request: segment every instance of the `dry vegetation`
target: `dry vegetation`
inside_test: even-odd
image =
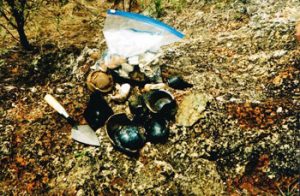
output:
[[[101,144],[99,148],[90,147],[74,142],[70,137],[70,128],[42,99],[47,92],[55,95],[73,116],[83,124],[82,111],[86,106],[90,93],[84,82],[90,66],[88,56],[82,64],[76,62],[85,47],[99,49],[100,56],[105,49],[105,43],[102,33],[107,8],[124,8],[122,3],[116,4],[111,0],[80,0],[58,1],[43,1],[38,9],[32,10],[25,29],[30,42],[36,48],[28,52],[22,50],[17,41],[4,29],[0,29],[0,172],[0,195],[45,194],[89,195],[87,194],[113,195],[167,194],[222,195],[299,195],[299,128],[300,100],[299,96],[300,58],[299,42],[295,38],[295,21],[300,19],[299,13],[300,3],[296,0],[265,1],[253,0],[154,0],[140,0],[132,7],[132,11],[144,13],[156,17],[186,33],[186,39],[177,44],[170,46],[161,60],[163,66],[163,76],[175,73],[182,75],[186,81],[194,84],[194,88],[184,91],[171,89],[179,105],[187,94],[200,93],[212,98],[207,105],[192,127],[183,127],[172,123],[170,137],[167,143],[163,145],[146,144],[139,158],[130,158],[115,150],[102,129],[97,131]],[[125,110],[126,105],[118,104],[110,100],[109,103],[116,112]],[[9,27],[9,31],[16,37],[16,31]],[[4,20],[0,17],[0,23],[6,24]],[[124,9],[128,9],[128,0]]]

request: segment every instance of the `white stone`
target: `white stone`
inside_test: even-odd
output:
[[[277,113],[281,113],[283,111],[282,107],[278,107],[276,111]]]

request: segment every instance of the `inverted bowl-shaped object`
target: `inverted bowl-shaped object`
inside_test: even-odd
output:
[[[145,143],[145,136],[144,138],[143,134],[145,131],[143,127],[138,125],[134,123],[129,119],[127,117],[125,113],[121,113],[113,115],[107,120],[106,125],[106,132],[110,139],[113,145],[119,149],[120,150],[126,153],[133,154],[138,153],[139,149],[143,147]]]
[[[147,140],[148,140],[153,143],[162,143],[166,142],[169,135],[169,133],[168,124],[166,120],[162,119],[155,118],[151,120],[150,121],[146,127],[146,132]]]

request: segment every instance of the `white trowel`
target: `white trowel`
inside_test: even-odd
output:
[[[93,130],[89,125],[78,125],[77,122],[72,119],[67,112],[63,106],[52,96],[48,94],[44,97],[44,98],[46,102],[60,114],[68,121],[68,123],[72,125],[72,127],[71,134],[73,139],[79,142],[90,145],[95,146],[100,146],[100,144],[97,136]]]

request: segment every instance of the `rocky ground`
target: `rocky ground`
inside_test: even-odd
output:
[[[216,1],[190,0],[180,12],[173,9],[165,9],[161,20],[186,33],[186,38],[181,42],[164,48],[165,53],[161,59],[163,75],[179,74],[195,86],[185,91],[168,89],[175,95],[179,108],[176,120],[170,125],[171,132],[167,144],[145,144],[138,158],[129,157],[114,149],[103,129],[96,130],[101,143],[100,147],[86,146],[73,141],[70,136],[70,126],[43,101],[46,92],[52,94],[66,107],[70,114],[85,124],[82,114],[91,93],[85,86],[85,79],[91,65],[95,59],[95,55],[83,55],[85,45],[59,47],[55,44],[47,44],[29,53],[14,48],[1,53],[0,66],[1,85],[0,92],[0,178],[1,194],[74,194],[80,195],[93,194],[164,194],[221,195],[299,195],[299,176],[300,84],[300,49],[294,35],[296,22],[299,18],[300,3],[296,0],[277,1],[273,0],[238,0]],[[119,104],[106,97],[115,112],[121,111],[127,108],[127,104]],[[93,44],[87,44],[90,48],[99,47],[98,56],[105,48],[105,44]]]

